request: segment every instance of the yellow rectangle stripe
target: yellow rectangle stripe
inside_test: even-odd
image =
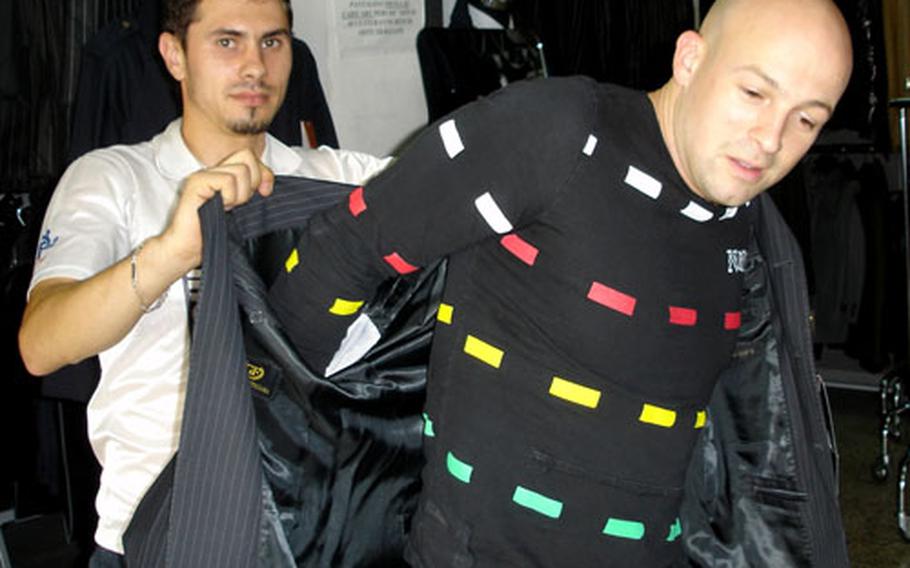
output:
[[[357,301],[345,300],[341,298],[336,298],[333,304],[329,310],[330,313],[341,316],[348,316],[356,313],[364,303],[363,301]]]
[[[601,395],[600,391],[554,376],[549,391],[551,395],[592,409],[598,406]]]
[[[706,423],[706,411],[698,411],[696,415],[695,429],[699,429],[704,427]]]
[[[298,251],[295,247],[289,256],[286,260],[285,265],[286,272],[290,273],[299,263],[299,256]]]
[[[504,353],[503,351],[471,335],[468,335],[465,343],[464,350],[465,353],[472,356],[497,369],[500,367]]]
[[[674,426],[676,419],[676,413],[675,411],[648,404],[644,404],[639,419],[642,422],[669,428]]]
[[[441,303],[438,310],[437,315],[437,320],[443,323],[451,325],[453,318],[453,314],[454,308],[450,305],[445,303]]]

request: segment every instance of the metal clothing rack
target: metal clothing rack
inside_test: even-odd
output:
[[[910,400],[904,390],[904,380],[910,381],[908,361],[904,360],[897,363],[880,381],[880,408],[882,424],[880,433],[881,451],[880,457],[873,467],[873,476],[882,482],[889,474],[890,456],[888,446],[890,440],[901,438],[901,415],[910,409]],[[907,287],[907,322],[908,330],[905,357],[910,356],[910,206],[908,202],[910,179],[910,173],[908,159],[908,120],[907,113],[910,106],[910,97],[891,99],[890,105],[899,110],[900,164],[900,188],[903,204],[903,245]],[[908,447],[899,466],[897,516],[898,527],[905,539],[910,540],[910,511],[908,511],[908,500],[905,496],[910,480],[910,447]]]

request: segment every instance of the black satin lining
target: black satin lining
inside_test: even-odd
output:
[[[385,284],[365,309],[384,336],[361,361],[326,380],[311,370],[299,359],[281,330],[266,300],[266,286],[259,274],[265,258],[283,258],[297,236],[290,230],[270,233],[267,239],[248,239],[232,256],[239,299],[245,315],[243,324],[248,360],[261,371],[254,397],[263,466],[276,514],[284,533],[284,540],[268,535],[269,526],[264,526],[264,541],[259,554],[264,566],[285,556],[284,546],[298,564],[310,566],[404,566],[403,552],[410,519],[416,507],[422,458],[423,407],[430,339],[444,280],[445,263],[426,269],[418,277],[397,279]]]
[[[687,553],[692,564],[700,566],[809,566],[811,558],[808,530],[800,513],[807,496],[797,488],[794,447],[782,380],[779,347],[773,325],[768,270],[753,239],[748,270],[744,280],[745,289],[742,326],[732,365],[720,378],[710,404],[711,418],[696,447],[688,474],[686,495],[681,516]]]

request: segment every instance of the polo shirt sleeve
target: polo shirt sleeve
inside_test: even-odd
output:
[[[131,184],[125,164],[111,153],[97,151],[86,155],[72,163],[61,178],[53,194],[44,218],[36,251],[34,269],[29,291],[40,281],[50,278],[62,277],[80,280],[87,279],[113,264],[128,254],[130,249],[127,194]]]
[[[313,369],[325,369],[335,354],[349,326],[380,283],[389,278],[414,273],[438,259],[490,239],[498,240],[536,219],[557,198],[581,160],[596,113],[594,84],[585,79],[575,78],[538,80],[516,83],[453,113],[422,131],[394,163],[366,185],[353,190],[341,204],[312,218],[301,240],[284,261],[284,269],[270,291],[270,299],[291,341]]]

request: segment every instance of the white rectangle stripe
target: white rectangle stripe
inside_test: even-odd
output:
[[[445,147],[446,152],[450,158],[454,158],[464,150],[464,146],[456,126],[453,118],[439,125],[439,132]]]
[[[698,222],[705,222],[713,218],[713,213],[694,202],[690,201],[686,207],[680,211],[682,214]]]
[[[589,135],[589,136],[583,149],[583,153],[589,156],[593,155],[593,154],[599,140],[593,135]]]
[[[512,231],[513,227],[488,191],[475,200],[475,206],[488,225],[498,234],[504,234]]]
[[[377,327],[367,315],[361,313],[353,323],[347,329],[346,334],[325,371],[323,376],[327,377],[359,361],[380,339],[381,335]]]
[[[723,215],[718,220],[725,220],[730,219],[735,217],[738,211],[738,207],[728,207]]]
[[[624,181],[627,184],[653,199],[657,199],[660,195],[662,188],[662,184],[658,180],[630,165]]]

